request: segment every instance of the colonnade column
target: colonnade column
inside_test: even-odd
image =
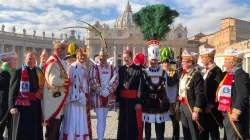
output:
[[[20,58],[19,62],[19,66],[21,66],[24,62],[24,56],[26,49],[26,47],[24,46],[20,46],[20,55],[19,53],[20,57],[18,58]]]
[[[0,53],[4,53],[4,51],[5,45],[3,44],[1,44],[0,51]]]
[[[117,66],[117,49],[115,45],[114,46],[114,50],[113,48],[114,52],[113,51],[114,55],[114,63],[113,61],[114,64],[112,65]]]

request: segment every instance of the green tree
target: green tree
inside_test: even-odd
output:
[[[160,41],[164,39],[166,34],[167,33],[171,30],[170,29],[169,25],[173,23],[174,19],[179,16],[179,13],[175,10],[170,9],[169,7],[163,4],[158,4],[156,5],[146,6],[139,11],[133,15],[133,20],[136,25],[139,26],[141,32],[142,32],[144,40],[150,41],[151,40],[156,40]]]

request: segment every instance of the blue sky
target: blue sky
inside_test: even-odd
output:
[[[22,33],[23,28],[25,28],[28,34],[33,34],[33,30],[37,30],[37,35],[42,35],[42,31],[46,31],[46,36],[50,36],[53,31],[56,37],[59,37],[61,33],[69,33],[69,30],[60,30],[61,28],[70,26],[79,25],[79,23],[75,20],[81,20],[93,23],[97,20],[102,24],[106,23],[111,27],[113,27],[115,21],[124,10],[128,0],[0,0],[0,23],[6,25],[5,30],[11,32],[12,27],[15,26],[18,33]],[[207,34],[214,32],[220,28],[220,19],[227,17],[232,17],[250,21],[250,0],[206,0],[208,1],[200,0],[130,0],[133,12],[137,12],[142,7],[153,4],[163,3],[178,11],[180,15],[175,21],[174,25],[181,23],[187,27],[189,37],[200,32]],[[77,30],[77,33],[83,36],[87,33],[83,30]]]

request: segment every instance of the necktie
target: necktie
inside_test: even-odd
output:
[[[187,71],[185,70],[183,70],[183,74],[186,75],[187,73]]]

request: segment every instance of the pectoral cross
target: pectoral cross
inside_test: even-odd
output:
[[[125,81],[124,85],[125,89],[128,89],[129,88],[129,84],[128,81]]]

